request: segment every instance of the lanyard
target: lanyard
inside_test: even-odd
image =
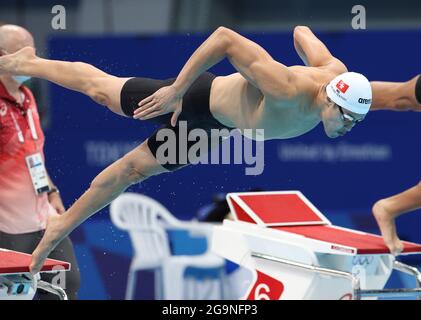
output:
[[[34,141],[38,140],[38,134],[37,134],[34,122],[32,111],[31,109],[28,109],[26,115],[26,119],[31,132],[32,137]],[[10,113],[16,130],[18,135],[18,140],[20,143],[24,143],[24,137],[23,133],[13,112],[11,111]]]

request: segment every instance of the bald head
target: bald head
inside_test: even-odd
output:
[[[8,53],[13,53],[21,49],[21,48],[29,46],[34,47],[34,41],[32,35],[25,29],[21,27],[16,25],[7,24],[0,26],[0,48]]]

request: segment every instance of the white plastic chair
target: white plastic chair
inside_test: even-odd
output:
[[[197,293],[192,293],[191,280],[188,286],[184,278],[184,273],[187,267],[220,269],[219,285],[220,289],[220,299],[224,299],[224,259],[210,252],[210,247],[205,253],[198,255],[184,255],[172,256],[166,229],[176,229],[189,231],[207,238],[210,244],[212,228],[209,224],[193,222],[183,222],[173,217],[169,211],[161,204],[155,200],[143,195],[132,193],[124,193],[111,203],[110,213],[112,222],[119,228],[128,232],[133,246],[134,254],[129,270],[126,294],[126,300],[132,300],[134,296],[137,271],[151,269],[155,271],[155,298],[160,299],[186,299],[186,296],[193,297],[198,297]]]

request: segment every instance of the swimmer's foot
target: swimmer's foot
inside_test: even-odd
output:
[[[67,234],[63,227],[62,221],[65,215],[58,215],[56,216],[50,216],[48,219],[47,226],[43,237],[41,241],[37,247],[34,251],[32,255],[32,261],[30,266],[30,270],[32,274],[38,273],[41,269],[50,253],[60,242]]]
[[[377,222],[386,245],[389,249],[391,253],[395,256],[399,255],[404,249],[403,243],[401,241],[398,237],[396,230],[395,217],[391,213],[387,211],[383,203],[380,201],[374,205],[373,210],[373,214]]]
[[[24,75],[30,75],[25,73],[25,64],[37,58],[35,54],[35,49],[31,47],[26,47],[12,54],[4,55],[0,57],[0,74]]]

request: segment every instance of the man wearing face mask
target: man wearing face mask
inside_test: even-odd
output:
[[[31,254],[42,238],[48,217],[66,212],[57,188],[51,180],[45,168],[44,161],[44,135],[42,130],[35,100],[30,89],[21,84],[30,77],[20,76],[0,75],[0,248],[10,249]],[[51,258],[71,262],[73,271],[65,274],[63,285],[70,299],[76,299],[80,281],[78,268],[72,244],[69,238],[65,238],[50,255]],[[2,25],[0,29],[0,55],[12,53],[26,46],[34,47],[34,42],[30,33],[23,28],[13,25]],[[53,299],[54,295],[39,292],[38,299]],[[51,282],[56,274],[42,276],[43,280]]]

